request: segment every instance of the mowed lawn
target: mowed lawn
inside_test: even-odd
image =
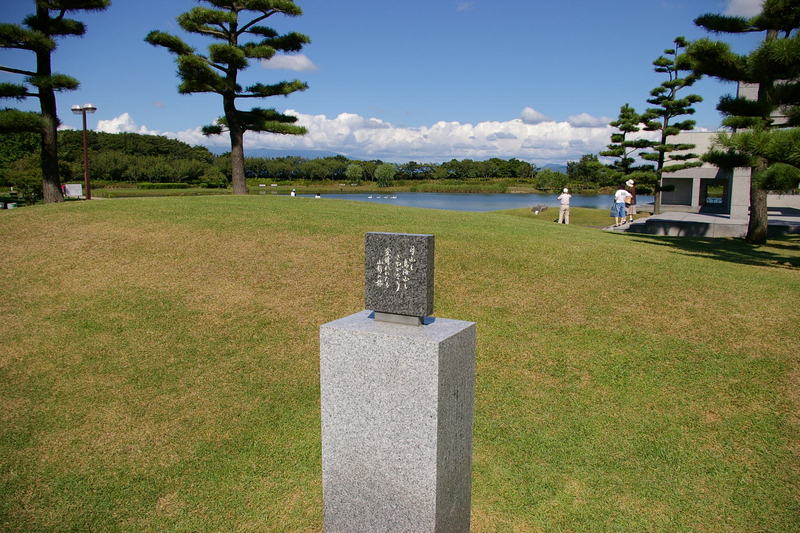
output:
[[[531,217],[524,212],[470,213],[400,208],[334,200],[262,196],[100,200],[0,211],[0,530],[12,532],[50,531],[322,531],[319,392],[319,325],[363,309],[363,241],[365,231],[432,233],[436,236],[436,316],[475,321],[479,325],[473,467],[472,532],[616,531],[787,532],[800,529],[800,239],[786,238],[758,248],[739,242],[623,235]]]

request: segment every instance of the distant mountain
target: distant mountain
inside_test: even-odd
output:
[[[539,168],[544,168],[563,173],[566,173],[567,169],[567,166],[563,164],[546,164]]]
[[[301,157],[307,159],[313,159],[338,156],[339,154],[334,152],[319,150],[292,149],[288,150],[270,149],[249,149],[245,148],[245,157],[271,158],[290,157]],[[224,154],[230,151],[229,148],[221,147],[210,147],[209,150],[216,155]]]

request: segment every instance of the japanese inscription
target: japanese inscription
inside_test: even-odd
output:
[[[387,233],[366,233],[365,240],[365,300],[367,308],[378,312],[421,317],[427,316],[433,312],[433,268],[434,236],[430,235]]]

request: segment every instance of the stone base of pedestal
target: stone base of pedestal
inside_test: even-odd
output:
[[[324,525],[326,533],[391,532],[469,532],[472,431],[476,343],[475,323],[439,318],[427,320],[424,326],[408,326],[375,321],[367,310],[323,325],[320,330],[320,349]]]

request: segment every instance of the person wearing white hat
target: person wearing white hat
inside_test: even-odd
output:
[[[558,223],[560,224],[562,223],[569,224],[569,209],[571,194],[569,194],[568,188],[564,188],[563,191],[557,198],[560,202],[560,207]]]
[[[627,215],[629,222],[633,222],[635,213],[637,213],[636,208],[636,189],[634,179],[630,179],[625,182],[626,189],[630,194],[630,196],[625,198]]]
[[[615,218],[615,227],[624,225],[626,221],[626,209],[625,211],[626,202],[631,195],[624,187],[626,186],[623,184],[614,192],[614,203],[610,215]]]

